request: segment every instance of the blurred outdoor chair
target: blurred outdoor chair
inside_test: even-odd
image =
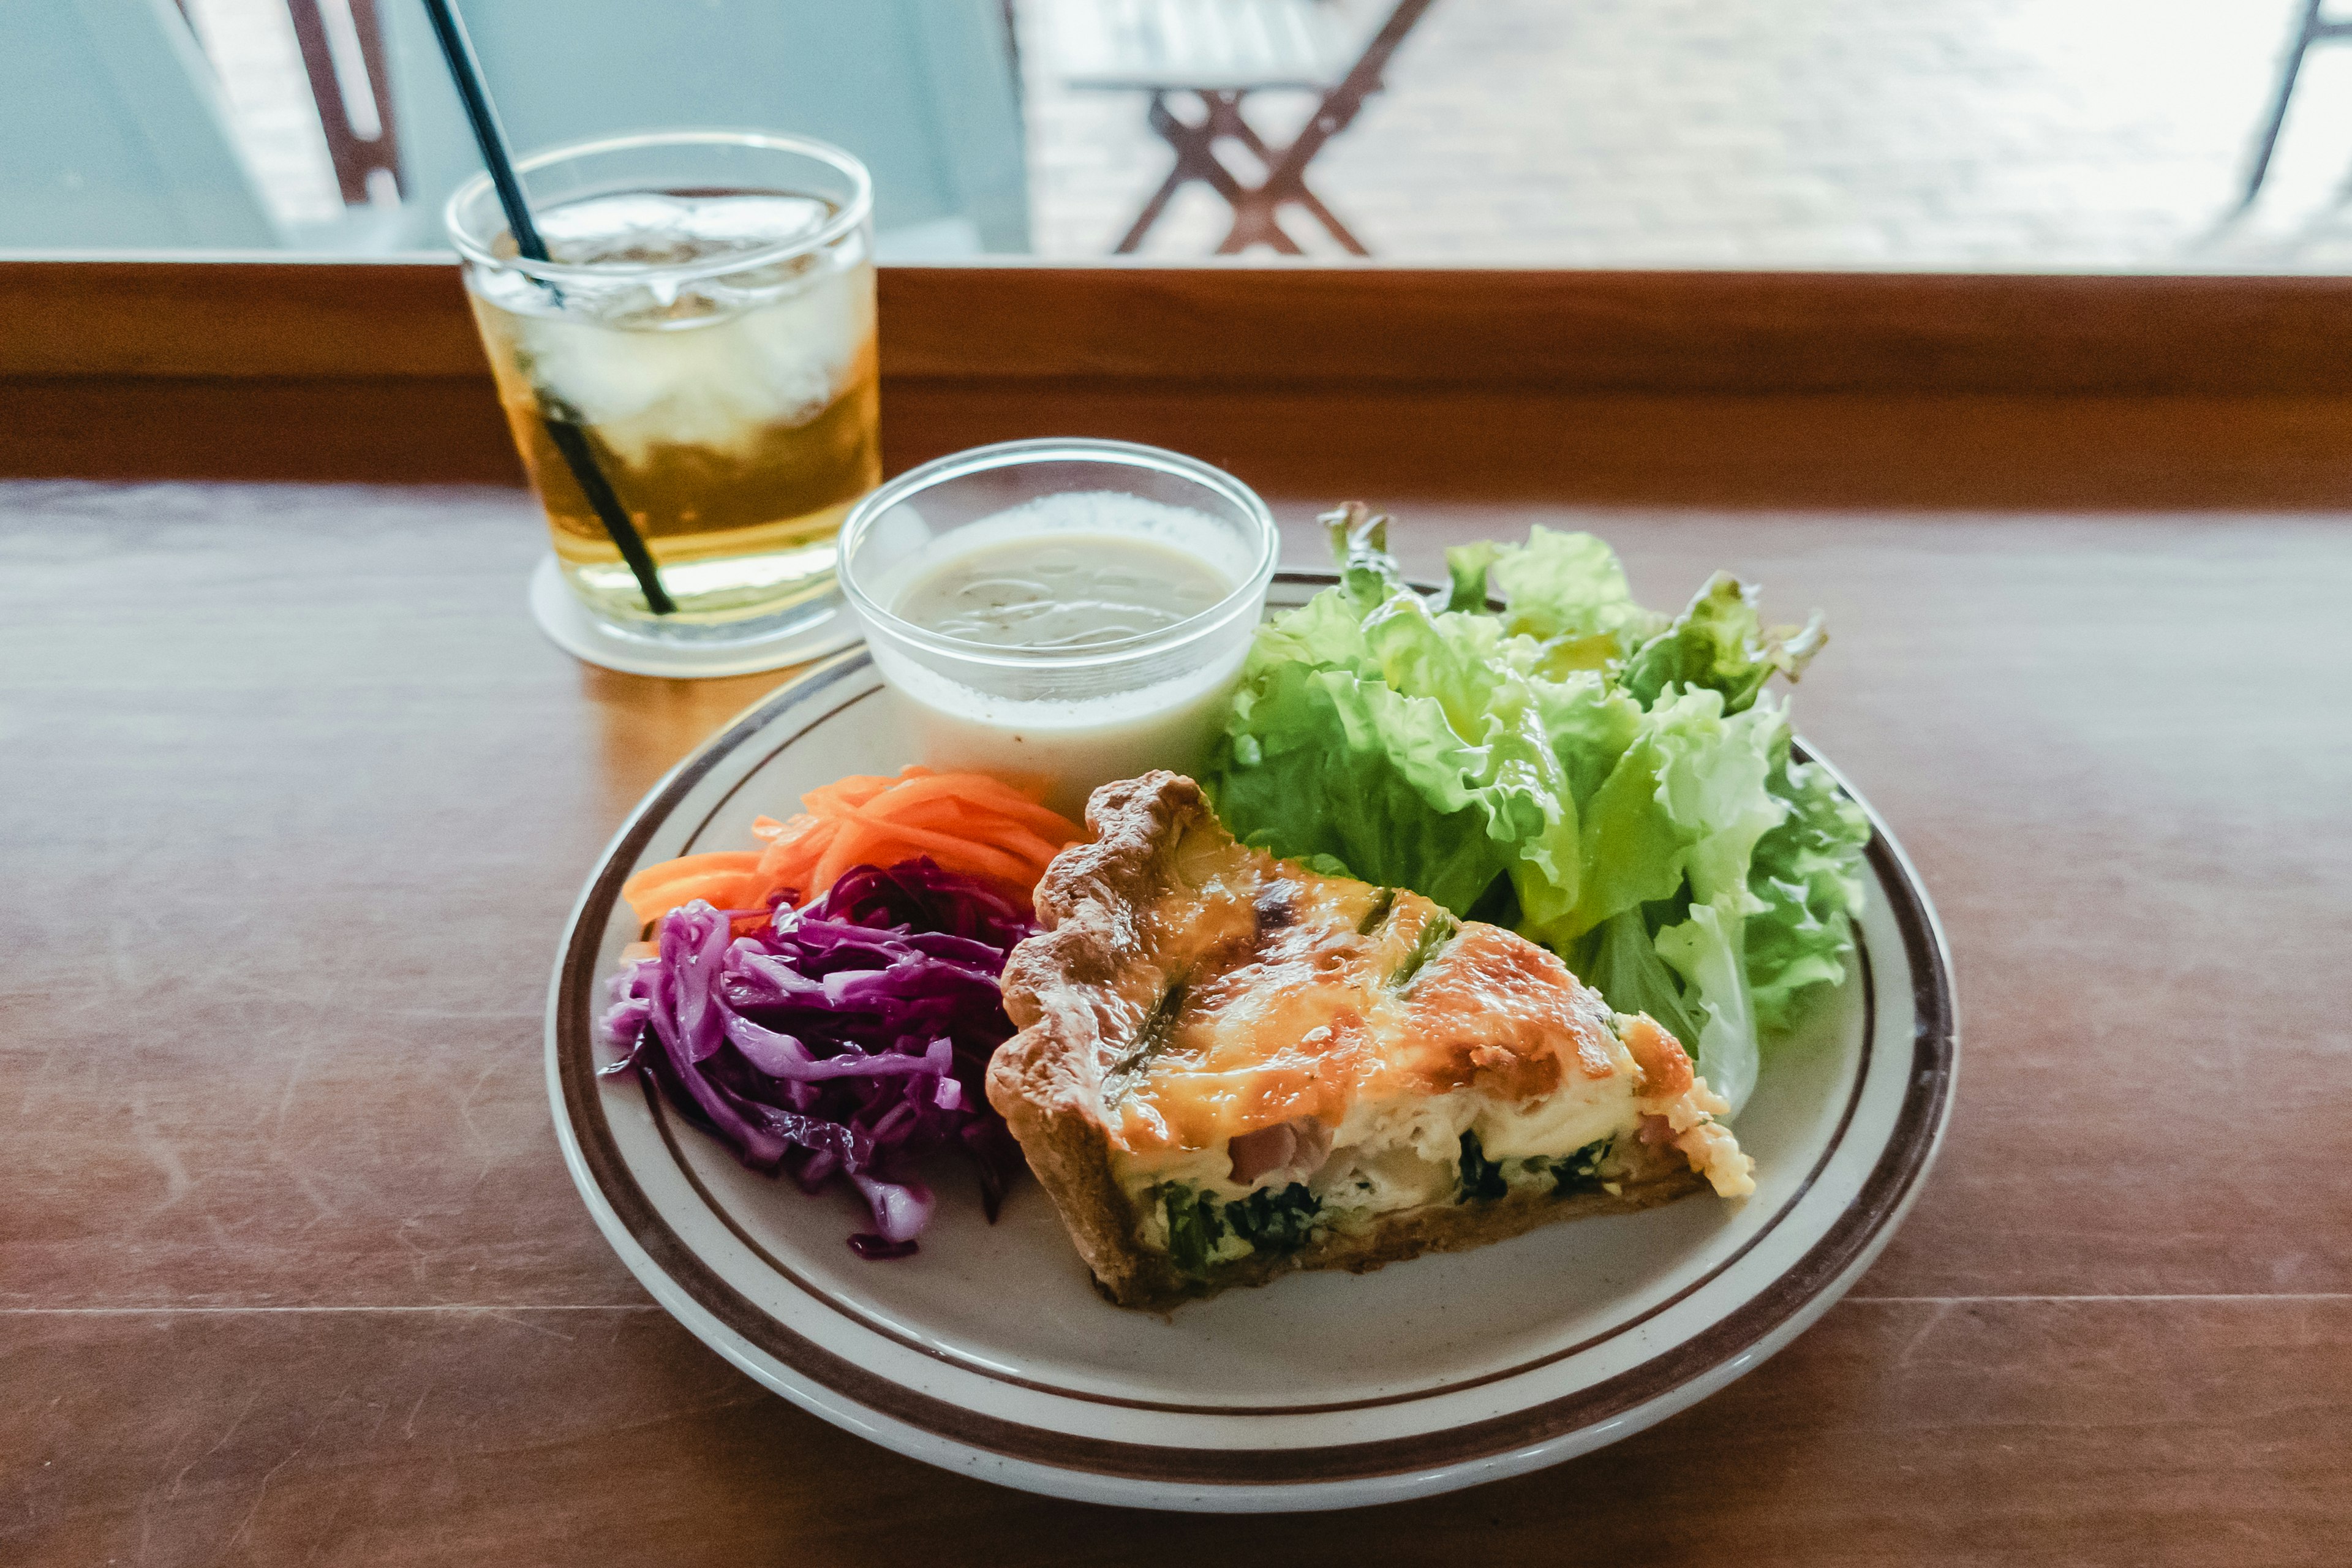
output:
[[[213,74],[173,0],[0,0],[0,247],[55,249],[270,248],[283,242],[236,143]]]
[[[1175,152],[1175,164],[1115,248],[1117,254],[1135,252],[1179,189],[1197,180],[1217,191],[1234,211],[1234,224],[1216,252],[1232,255],[1260,242],[1285,255],[1302,253],[1276,216],[1285,204],[1304,208],[1350,254],[1370,253],[1306,184],[1306,170],[1316,155],[1356,118],[1366,97],[1381,89],[1388,60],[1434,0],[1400,0],[1351,60],[1339,17],[1328,0],[1093,0],[1071,13],[1062,47],[1066,83],[1078,89],[1150,91],[1149,122]],[[1321,95],[1314,115],[1288,146],[1268,145],[1242,112],[1249,93],[1299,89]],[[1216,150],[1219,140],[1235,141],[1261,163],[1264,173],[1254,185],[1234,172]],[[1171,93],[1196,96],[1203,111],[1198,121],[1183,119],[1168,105]]]
[[[875,179],[877,245],[886,256],[1025,250],[1029,242],[1025,151],[1019,95],[1001,0],[708,0],[691,5],[641,0],[461,0],[460,7],[509,138],[520,153],[573,140],[654,129],[753,129],[804,133],[844,146],[866,162]],[[377,0],[399,122],[411,247],[442,246],[440,208],[451,190],[482,168],[418,0]]]
[[[348,207],[384,204],[401,193],[401,162],[396,123],[375,0],[286,0],[342,200]]]
[[[2258,142],[2240,205],[2252,205],[2266,179],[2296,83],[2307,55],[2315,44],[2352,39],[2352,19],[2328,19],[2321,16],[2323,0],[2306,0],[2298,28],[2284,59],[2270,112]]]

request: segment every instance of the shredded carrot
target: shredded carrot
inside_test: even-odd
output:
[[[757,909],[782,889],[806,900],[824,892],[856,864],[889,865],[925,855],[946,869],[994,880],[1026,895],[1056,852],[1083,837],[1077,826],[1037,802],[1042,787],[1024,791],[989,775],[911,767],[896,775],[850,775],[805,793],[801,812],[782,820],[761,816],[751,829],[760,849],[698,854],[645,868],[624,883],[623,894],[643,922],[698,898],[720,909]]]
[[[764,899],[768,887],[752,873],[745,872],[719,874],[668,882],[629,900],[641,923],[698,900],[721,909],[754,908]]]
[[[647,886],[688,876],[720,870],[747,870],[755,866],[760,856],[757,851],[724,851],[695,854],[675,858],[644,869],[632,876],[625,885],[625,889]]]
[[[866,803],[877,815],[897,818],[916,808],[944,801],[961,810],[977,809],[1013,820],[1040,834],[1072,833],[1075,826],[1058,815],[987,775],[963,773],[946,775],[933,774],[912,777]]]
[[[661,896],[672,889],[719,884],[757,877],[756,864],[742,867],[688,871],[682,874],[667,874],[643,883],[633,882],[624,886],[624,897],[633,901]]]
[[[807,793],[802,799],[808,811],[823,816],[842,807],[865,804],[899,782],[882,775],[851,775]],[[926,771],[919,776],[929,776]]]
[[[1040,836],[1019,825],[1006,822],[996,826],[992,836],[995,842],[1036,862],[1041,870],[1069,841],[1058,836],[1049,838]]]
[[[772,877],[783,875],[787,868],[800,864],[813,864],[833,835],[834,825],[829,821],[803,813],[779,826],[758,860],[761,874]],[[758,824],[754,826],[755,837],[761,833]]]
[[[888,812],[887,821],[950,832],[967,831],[976,824],[990,820],[980,816],[968,805],[950,799],[942,799]],[[869,814],[877,809],[878,802],[862,808]]]
[[[745,907],[731,900],[766,885],[756,870],[761,856],[756,851],[729,851],[690,855],[646,868],[625,881],[621,893],[643,923],[699,897],[719,907]]]
[[[1073,826],[1051,813],[1044,813],[1051,837],[1034,830],[1024,819],[998,812],[990,805],[948,797],[932,798],[906,806],[898,805],[894,793],[857,809],[858,817],[878,827],[925,829],[998,846],[1044,865],[1069,838]]]
[[[1023,885],[1034,885],[1034,869],[1020,857],[975,839],[876,819],[867,808],[858,808],[853,818],[869,829],[858,841],[863,847],[862,858],[873,858],[872,847],[899,844],[928,853],[943,865],[950,865],[950,857],[961,857],[988,868],[986,873]]]
[[[830,888],[840,876],[863,859],[858,850],[861,841],[848,833],[835,833],[833,843],[819,860],[810,879],[812,895]]]

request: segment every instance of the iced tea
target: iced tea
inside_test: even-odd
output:
[[[850,506],[880,480],[874,268],[862,202],[852,225],[838,196],[811,191],[707,187],[599,193],[534,208],[553,267],[515,261],[512,238],[500,232],[467,268],[468,292],[518,447],[550,521],[555,553],[573,590],[599,616],[656,635],[717,636],[769,628],[810,612],[834,587],[835,537]],[[550,419],[575,424],[651,552],[676,613],[657,617],[546,428]]]

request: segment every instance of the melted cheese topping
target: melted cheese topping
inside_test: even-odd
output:
[[[1119,1181],[1132,1194],[1176,1181],[1226,1196],[1302,1179],[1329,1205],[1375,1212],[1444,1200],[1455,1189],[1464,1132],[1475,1132],[1489,1161],[1559,1156],[1633,1131],[1693,1085],[1681,1047],[1646,1020],[1635,1051],[1620,1040],[1611,1010],[1546,950],[1492,925],[1461,922],[1421,895],[1313,874],[1208,828],[1187,834],[1175,860],[1183,890],[1135,912],[1134,946],[1148,961],[1129,967],[1106,1007],[1105,1038],[1121,1043],[1106,1076],[1106,1110]],[[1278,1165],[1237,1180],[1228,1146],[1234,1138],[1286,1125],[1329,1134],[1299,1166]],[[1742,1168],[1736,1142],[1707,1122]]]

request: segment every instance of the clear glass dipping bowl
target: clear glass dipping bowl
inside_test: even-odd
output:
[[[1205,762],[1262,611],[1280,549],[1276,523],[1264,500],[1232,475],[1178,453],[1130,443],[1075,437],[1002,443],[943,458],[893,479],[859,502],[843,526],[839,581],[921,763],[943,769],[974,769],[1045,786],[1048,804],[1076,817],[1095,786],[1161,766],[1192,774]],[[1223,599],[1191,617],[1139,636],[1076,649],[1007,647],[945,635],[901,617],[892,606],[945,553],[936,542],[1051,496],[1105,493],[1181,510],[1187,548],[1236,584]],[[1037,517],[1039,533],[1057,531],[1055,517]]]

